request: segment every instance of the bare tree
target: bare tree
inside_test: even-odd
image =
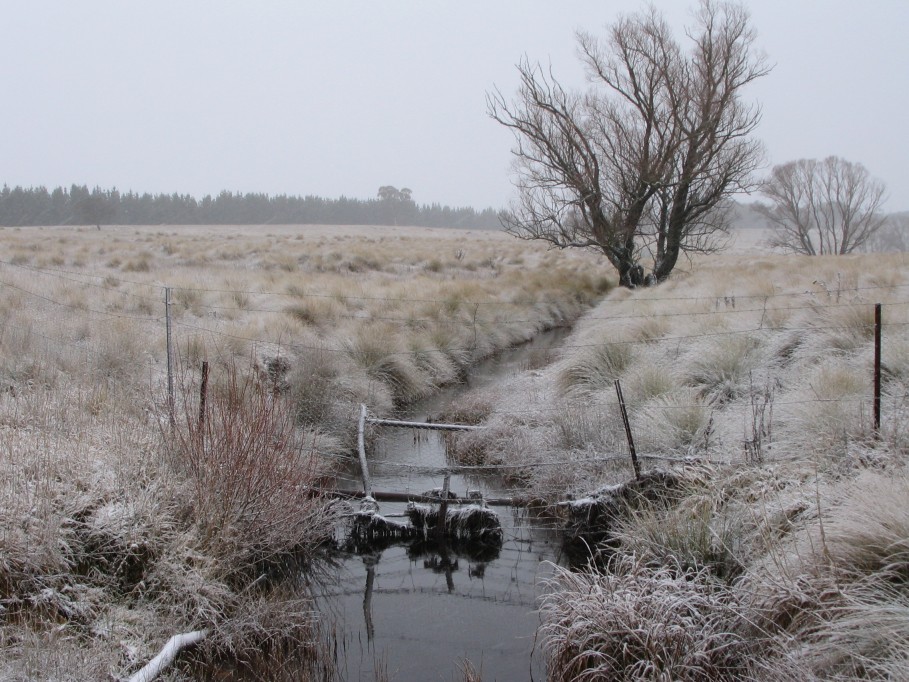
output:
[[[909,252],[909,213],[895,213],[887,216],[886,220],[879,230],[875,232],[863,246],[863,250],[871,252]]]
[[[871,177],[865,166],[831,155],[823,160],[803,159],[775,166],[761,188],[761,193],[772,202],[762,210],[773,224],[773,235],[770,240],[771,246],[806,255],[845,254],[862,248],[886,222],[886,216],[880,212],[885,193],[885,184]]]
[[[411,220],[415,217],[416,209],[416,205],[412,197],[412,189],[405,187],[401,188],[400,190],[393,186],[379,186],[377,196],[381,203],[384,210],[386,220],[398,226],[400,220],[406,221]]]
[[[746,11],[740,5],[703,0],[687,35],[690,49],[684,51],[665,19],[654,9],[624,17],[611,26],[603,40],[583,32],[576,37],[591,86],[585,93],[569,92],[548,72],[526,60],[518,65],[521,83],[516,99],[510,102],[498,91],[488,96],[489,116],[513,131],[516,142],[513,150],[518,198],[502,219],[506,230],[520,238],[544,240],[559,248],[578,247],[600,250],[618,271],[623,286],[667,279],[682,252],[709,252],[718,245],[714,237],[727,228],[723,207],[730,194],[753,188],[750,178],[761,157],[761,146],[748,138],[760,120],[760,108],[741,102],[741,88],[770,71],[763,58],[753,53],[754,34]],[[650,259],[650,274],[645,274],[643,259]]]

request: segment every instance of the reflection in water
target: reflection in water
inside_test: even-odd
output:
[[[539,620],[536,611],[541,581],[552,574],[552,563],[559,560],[560,543],[556,532],[527,510],[498,508],[503,534],[500,542],[475,545],[450,540],[441,545],[422,532],[415,537],[390,537],[376,544],[344,547],[336,580],[323,586],[319,598],[321,611],[336,624],[342,644],[336,651],[342,679],[371,681],[384,675],[395,680],[450,680],[466,659],[488,680],[545,680],[544,664],[535,639]],[[440,432],[381,428],[368,455],[373,490],[420,493],[442,485],[441,469],[448,463],[444,439]],[[485,365],[468,383],[468,388],[522,370],[527,354],[546,352],[546,346],[559,342],[559,332]],[[451,489],[464,498],[468,490],[480,490],[487,497],[510,496],[496,476],[451,476]],[[424,422],[429,415],[440,413],[462,388],[455,388],[414,407],[401,418]],[[381,511],[387,518],[405,517],[404,504],[383,503]],[[350,488],[359,488],[359,471],[355,468],[348,473]]]
[[[294,596],[313,596],[320,612],[320,637],[266,644],[257,654],[228,661],[188,661],[184,669],[193,679],[250,682],[310,679],[372,682],[382,678],[400,682],[457,679],[456,670],[468,661],[484,680],[545,680],[544,664],[535,639],[538,624],[537,601],[541,581],[552,575],[552,563],[560,560],[560,539],[556,531],[526,509],[498,509],[503,532],[501,542],[480,544],[462,543],[453,538],[441,546],[422,533],[404,538],[391,533],[381,542],[347,544],[314,564],[300,565],[291,562],[267,574],[267,582]],[[371,469],[374,489],[422,492],[443,482],[435,472],[448,461],[441,433],[387,429],[381,435],[369,458],[389,462]],[[526,355],[542,352],[531,344],[486,366],[469,384],[484,383],[527,364]],[[495,476],[472,477],[452,476],[452,490],[467,498],[466,490],[480,490],[488,497],[509,495]],[[419,422],[429,414],[438,413],[453,396],[451,391],[415,408],[409,416]],[[405,505],[384,503],[381,510],[388,518],[405,517]],[[350,470],[350,487],[359,488],[359,470]],[[314,650],[313,641],[325,642],[328,650]],[[558,332],[543,339],[543,344],[558,341]]]
[[[504,531],[502,546],[452,542],[441,545],[433,540],[384,541],[379,549],[346,552],[337,557],[341,564],[335,579],[318,593],[321,610],[338,626],[337,634],[343,641],[337,651],[342,680],[374,680],[378,660],[394,680],[452,679],[455,670],[466,658],[482,671],[483,679],[514,680],[545,679],[543,662],[535,646],[537,596],[540,580],[549,576],[559,548],[559,536],[526,510],[500,510]]]

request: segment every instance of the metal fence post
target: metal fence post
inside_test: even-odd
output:
[[[625,430],[633,467],[635,479],[640,480],[641,476],[640,467],[637,456],[627,411],[621,388],[620,381],[616,378],[615,386]]]
[[[882,335],[882,304],[878,303],[875,306],[874,339],[874,428],[875,437],[880,437],[881,421],[881,357]]]

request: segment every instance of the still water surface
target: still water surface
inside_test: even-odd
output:
[[[535,638],[539,619],[536,612],[541,580],[551,575],[551,563],[561,560],[558,533],[524,509],[497,507],[506,537],[500,551],[477,553],[431,550],[407,544],[393,545],[365,556],[349,555],[340,557],[336,579],[319,588],[319,608],[337,624],[339,637],[338,662],[347,681],[370,681],[387,674],[387,680],[407,681],[463,679],[458,669],[468,660],[485,681],[509,682],[545,679],[544,663]],[[383,427],[369,456],[373,490],[420,493],[442,485],[441,475],[427,470],[448,463],[442,433]],[[499,380],[536,363],[567,334],[566,330],[555,330],[478,366],[465,382],[413,407],[403,418],[420,422],[437,413],[462,392]],[[451,476],[451,490],[462,497],[468,489],[481,489],[486,497],[509,496],[497,476]],[[359,471],[353,468],[339,484],[350,489],[359,488]],[[380,513],[390,516],[403,513],[405,504],[381,503]]]

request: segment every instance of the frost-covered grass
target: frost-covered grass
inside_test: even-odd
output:
[[[347,405],[365,402],[379,415],[456,379],[469,364],[549,328],[569,323],[612,286],[594,254],[556,253],[495,232],[393,228],[338,228],[273,226],[256,228],[186,226],[89,229],[73,227],[5,229],[0,234],[8,265],[2,265],[5,297],[0,306],[4,332],[0,339],[0,379],[51,382],[58,373],[85,367],[100,377],[117,379],[142,372],[160,377],[164,362],[164,286],[171,288],[174,342],[182,365],[197,373],[202,361],[283,359],[302,413],[330,431],[349,423]]]
[[[485,419],[486,430],[457,436],[454,450],[467,443],[474,460],[526,466],[513,476],[531,495],[555,502],[571,492],[576,498],[632,475],[613,379],[621,380],[636,446],[644,467],[707,471],[675,504],[630,512],[609,530],[613,545],[586,568],[560,569],[544,601],[541,632],[550,657],[551,679],[905,679],[909,609],[909,557],[905,523],[909,402],[909,256],[897,254],[827,258],[725,255],[699,260],[664,286],[636,291],[615,291],[580,320],[555,363],[484,390],[476,398],[493,407]],[[883,303],[883,424],[878,438],[872,429],[874,303]]]
[[[5,679],[103,679],[135,670],[157,653],[156,649],[174,633],[203,628],[211,631],[206,650],[243,650],[280,634],[287,642],[312,640],[315,624],[310,607],[301,612],[299,600],[278,596],[270,582],[259,579],[277,559],[295,553],[302,560],[329,530],[335,509],[309,490],[316,481],[313,468],[319,457],[309,442],[275,441],[293,422],[252,397],[212,390],[204,440],[198,430],[195,410],[189,424],[179,417],[174,428],[159,422],[146,395],[112,385],[104,396],[76,386],[61,390],[62,378],[54,388],[21,386],[0,396],[0,589],[0,675]],[[252,618],[249,601],[262,603],[258,620]],[[218,458],[217,464],[205,460],[207,451]],[[289,619],[290,611],[306,617]]]
[[[593,255],[548,252],[492,233],[267,228],[165,228],[4,230],[3,296],[0,302],[0,677],[94,679],[132,672],[174,633],[210,627],[212,649],[247,652],[261,641],[310,647],[318,626],[300,593],[280,594],[263,575],[296,544],[302,564],[332,517],[332,507],[298,494],[349,444],[358,402],[381,415],[458,377],[472,361],[578,315],[609,288]],[[615,546],[584,571],[561,570],[544,605],[543,638],[552,657],[553,679],[597,678],[898,679],[907,665],[906,454],[909,443],[909,262],[902,254],[809,259],[750,254],[698,259],[660,288],[612,291],[583,317],[552,364],[542,363],[452,407],[453,421],[480,422],[488,428],[453,437],[452,451],[466,461],[524,465],[507,473],[522,492],[551,502],[625,480],[631,475],[613,381],[623,384],[633,435],[644,466],[699,471],[677,503],[634,510],[610,531]],[[171,433],[164,408],[163,285],[171,286],[179,376],[177,421]],[[872,430],[870,310],[884,303],[884,422],[878,439]],[[198,425],[199,368],[204,359],[211,365],[209,418]]]
[[[360,401],[379,415],[458,377],[471,362],[550,327],[571,321],[610,288],[597,259],[588,255],[551,253],[496,233],[388,228],[277,228],[30,228],[0,230],[0,405],[0,676],[4,679],[119,679],[142,667],[174,633],[208,630],[199,653],[253,660],[277,651],[287,655],[288,680],[306,676],[319,653],[319,634],[332,628],[319,621],[301,583],[279,576],[313,574],[313,550],[332,529],[338,510],[313,491],[350,443]],[[171,287],[177,406],[173,427],[166,413],[164,286]],[[199,418],[202,361],[210,364],[204,419]],[[192,679],[192,670],[174,670],[168,679]]]

